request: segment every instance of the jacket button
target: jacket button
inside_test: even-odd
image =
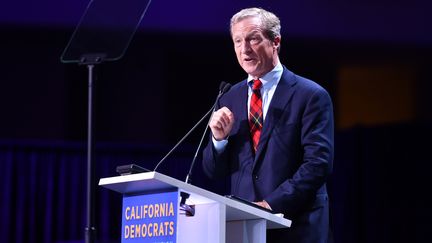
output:
[[[253,178],[256,180],[258,180],[259,176],[258,178],[258,175],[254,174],[256,175],[253,175]]]

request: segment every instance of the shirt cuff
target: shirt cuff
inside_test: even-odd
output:
[[[226,139],[219,141],[217,141],[213,136],[212,138],[213,144],[215,149],[218,154],[222,153],[225,149],[228,142],[228,140]]]

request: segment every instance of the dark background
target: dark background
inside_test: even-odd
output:
[[[96,160],[98,177],[114,176],[116,165],[134,162],[151,169],[170,149],[207,111],[214,101],[220,81],[235,83],[246,77],[237,63],[228,31],[230,17],[243,7],[260,6],[275,12],[282,20],[282,47],[280,55],[282,63],[298,74],[316,81],[328,90],[334,102],[336,127],[334,172],[329,183],[333,231],[336,242],[427,242],[431,216],[429,193],[431,118],[430,105],[432,37],[430,11],[432,4],[423,0],[377,1],[213,1],[153,1],[125,55],[121,60],[98,65],[96,72],[95,119]],[[88,2],[47,0],[35,2],[19,1],[2,4],[0,12],[0,161],[3,171],[0,181],[0,242],[65,242],[83,239],[85,220],[85,152],[87,109],[87,69],[83,66],[60,63],[60,56]],[[103,242],[119,242],[121,196],[98,187],[97,218],[98,238]],[[204,126],[200,127],[159,170],[163,173],[183,180]],[[224,182],[210,182],[203,176],[198,162],[192,183],[223,194]]]

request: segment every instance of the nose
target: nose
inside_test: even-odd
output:
[[[242,54],[246,54],[250,53],[252,49],[251,50],[251,46],[249,42],[247,41],[243,41],[241,45],[241,52]]]

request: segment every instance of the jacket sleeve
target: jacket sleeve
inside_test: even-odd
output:
[[[207,145],[203,151],[203,163],[202,161],[204,171],[207,176],[212,179],[219,178],[225,176],[229,173],[229,164],[228,162],[226,149],[222,152],[217,152],[213,144],[211,131],[210,130],[209,137],[209,141]]]

